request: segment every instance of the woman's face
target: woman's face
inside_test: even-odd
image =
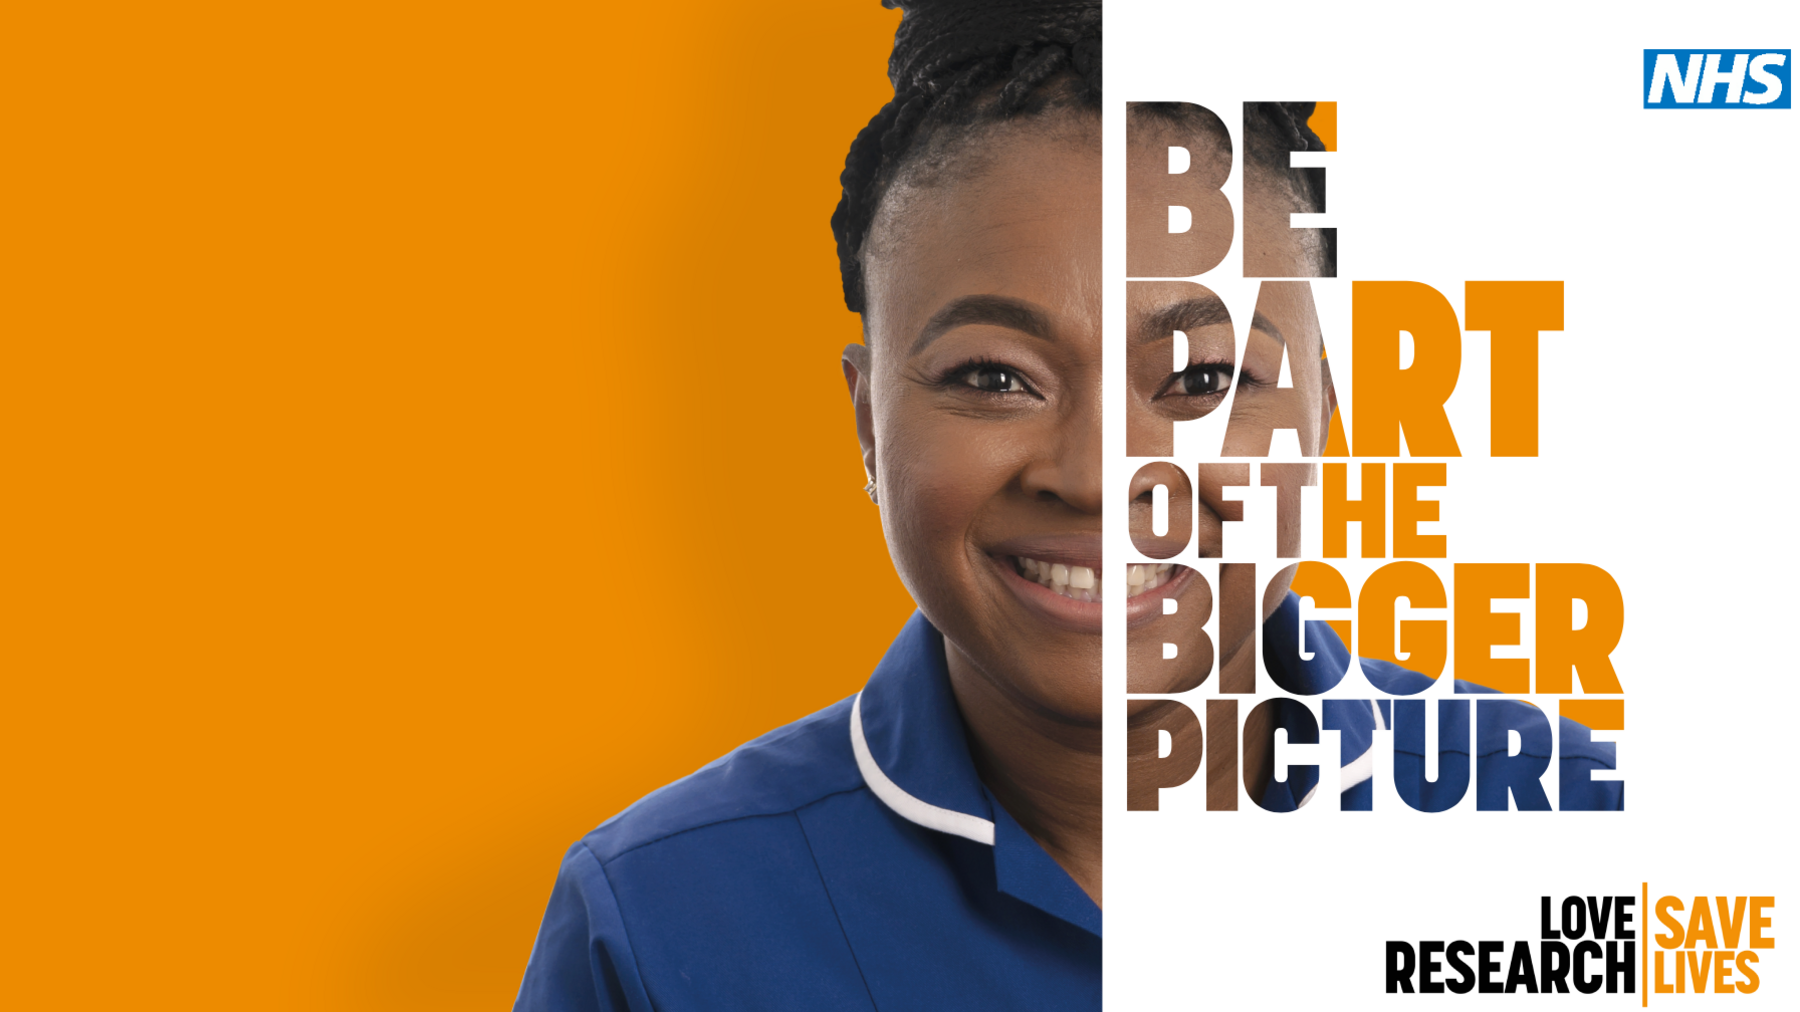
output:
[[[1200,418],[1232,399],[1223,456],[1256,457],[1269,455],[1269,432],[1292,428],[1303,456],[1317,456],[1325,443],[1332,402],[1321,356],[1322,339],[1310,292],[1305,281],[1262,281],[1250,320],[1232,319],[1213,293],[1188,282],[1135,282],[1128,287],[1128,444],[1144,454],[1173,454],[1171,423]],[[1203,628],[1216,599],[1194,571],[1182,567],[1142,598],[1175,597],[1180,605],[1172,616],[1159,607],[1128,606],[1128,644],[1133,672],[1154,673],[1169,684],[1133,684],[1134,692],[1181,691],[1192,686],[1200,672],[1160,663],[1164,642],[1176,643],[1179,657],[1192,657],[1202,666],[1213,658]],[[1204,461],[1183,461],[1189,469],[1202,465],[1192,507],[1194,546],[1200,557],[1219,558],[1223,549],[1223,519],[1243,506],[1208,478]],[[1248,264],[1251,272],[1288,273],[1317,254],[1304,231],[1247,224],[1272,217],[1241,215],[1248,228],[1262,228],[1245,247],[1259,252],[1259,261]],[[1299,556],[1300,486],[1288,482],[1279,489],[1279,545],[1257,546],[1256,555]],[[1220,665],[1254,665],[1254,626],[1221,630]],[[1166,144],[1192,142],[1183,137],[1147,131],[1150,150],[1132,153],[1133,171],[1156,170],[1166,163]],[[1251,169],[1245,199],[1289,204],[1294,199],[1271,174]],[[1216,206],[1195,211],[1193,229],[1232,236],[1233,217]],[[1230,573],[1218,595],[1239,600],[1255,593],[1247,569]],[[1130,491],[1132,511],[1149,513],[1155,476],[1145,473]],[[1291,568],[1270,581],[1262,602],[1265,619],[1286,595]],[[1174,363],[1174,329],[1186,335],[1187,361]],[[1284,355],[1292,387],[1279,386]],[[1235,335],[1246,331],[1243,353],[1239,360]],[[1207,152],[1193,152],[1194,159],[1213,157]]]
[[[1062,115],[1000,127],[916,179],[901,178],[884,197],[865,253],[866,343],[846,349],[844,367],[857,411],[865,465],[876,479],[884,529],[898,572],[920,608],[946,636],[947,647],[1017,701],[1070,722],[1095,723],[1100,715],[1100,599],[1138,589],[1101,580],[1101,184],[1099,123],[1086,115]],[[1193,285],[1132,285],[1128,314],[1131,341],[1153,343],[1154,370],[1131,370],[1127,422],[1135,428],[1197,417],[1225,399],[1219,391],[1238,384],[1233,414],[1256,426],[1296,429],[1303,454],[1318,454],[1329,409],[1321,376],[1319,329],[1302,282],[1265,285],[1240,363],[1230,327],[1193,305]],[[1211,602],[1190,573],[1140,595],[1130,614],[1134,643],[1180,639],[1203,623]],[[1174,370],[1171,335],[1154,333],[1157,321],[1184,312],[1214,320],[1188,327],[1191,370]],[[1203,493],[1195,508],[1201,555],[1220,555],[1223,504]],[[1183,597],[1199,587],[1177,616],[1162,616],[1161,596]],[[1265,237],[1303,257],[1294,232]],[[1277,387],[1284,348],[1294,389]],[[1194,227],[1232,229],[1232,221],[1196,218]],[[1285,579],[1265,599],[1265,615],[1286,591]],[[1222,661],[1237,644],[1220,642]]]
[[[876,478],[884,531],[899,575],[927,617],[945,634],[953,665],[969,663],[1000,690],[1032,708],[1084,724],[1099,720],[1101,596],[1110,591],[1101,579],[1101,182],[1099,121],[1083,114],[1061,113],[993,128],[931,171],[900,179],[885,195],[865,252],[866,344],[846,349],[845,372],[855,401],[866,466]]]

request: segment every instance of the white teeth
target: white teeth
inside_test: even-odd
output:
[[[1012,560],[1018,574],[1060,595],[1078,601],[1099,602],[1104,600],[1104,579],[1096,567],[1049,562],[1015,555]],[[1127,596],[1132,597],[1168,583],[1174,578],[1176,567],[1173,563],[1150,563],[1129,565],[1126,572]]]
[[[1171,563],[1160,563],[1129,566],[1127,571],[1128,597],[1133,597],[1145,591],[1151,590],[1169,582],[1173,578],[1175,566]]]
[[[1143,593],[1169,583],[1175,576],[1176,566],[1171,563],[1158,563],[1129,566],[1127,571],[1128,597],[1135,597]]]
[[[1022,576],[1062,596],[1079,601],[1098,602],[1103,600],[1103,581],[1095,568],[1042,561],[1025,557],[1012,557],[1016,570]]]

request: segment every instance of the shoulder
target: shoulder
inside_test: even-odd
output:
[[[825,930],[836,923],[801,821],[822,809],[838,820],[865,818],[870,804],[850,744],[848,699],[747,743],[690,775],[649,794],[587,834],[565,857],[528,966],[516,1009],[643,1009],[651,1007],[648,988],[653,980],[698,997],[692,1007],[784,1007],[781,994],[794,991],[793,979],[763,971],[784,966],[790,948],[816,954],[810,967],[837,985],[853,978],[833,961],[845,943]],[[844,1007],[836,990],[832,1001],[801,1001],[797,1007]]]
[[[603,865],[631,851],[695,830],[761,817],[787,815],[832,795],[865,787],[852,750],[849,731],[850,698],[752,740],[690,775],[645,796],[589,833],[576,848],[587,850]]]

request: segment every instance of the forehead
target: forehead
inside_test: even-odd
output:
[[[1097,313],[1101,240],[1101,161],[1098,117],[1068,113],[989,125],[932,151],[902,171],[885,193],[866,240],[863,254],[869,331],[875,333],[921,320],[947,301],[968,294],[1001,295],[1033,302],[1052,313]]]
[[[1233,159],[1233,145],[1227,128],[1219,118],[1208,110],[1182,104],[1132,103],[1129,108],[1130,129],[1126,135],[1135,152],[1128,164],[1135,170],[1141,167],[1155,171],[1166,170],[1166,150],[1173,145],[1187,150],[1191,159],[1191,170],[1200,175],[1221,179],[1228,175]]]
[[[1128,202],[1142,210],[1142,221],[1160,227],[1166,204],[1180,204],[1190,211],[1189,236],[1194,244],[1215,252],[1200,258],[1211,263],[1237,248],[1244,252],[1244,277],[1329,276],[1327,255],[1317,229],[1290,227],[1288,213],[1314,211],[1291,177],[1266,159],[1274,157],[1286,165],[1286,150],[1259,158],[1235,150],[1225,124],[1209,111],[1192,106],[1169,111],[1159,104],[1141,103],[1132,106],[1127,160]],[[1127,238],[1131,260],[1157,261],[1154,252],[1167,237],[1133,227]],[[1171,147],[1187,151],[1187,167],[1179,174],[1171,174]],[[1240,164],[1239,185],[1228,181],[1235,161]]]

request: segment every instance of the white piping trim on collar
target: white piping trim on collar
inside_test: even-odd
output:
[[[1365,781],[1371,780],[1373,772],[1373,749],[1372,745],[1350,763],[1341,767],[1340,780],[1340,792],[1349,790]]]
[[[990,846],[994,845],[995,825],[992,821],[930,804],[909,794],[892,781],[878,766],[867,744],[860,715],[861,691],[854,700],[850,720],[850,737],[859,770],[872,793],[897,814],[911,822],[933,830],[961,837]]]
[[[1347,791],[1364,782],[1372,779],[1374,746],[1372,741],[1370,746],[1348,764],[1342,766],[1340,774],[1340,792]],[[1369,700],[1376,731],[1389,731],[1378,703],[1373,700]]]
[[[1340,774],[1340,792],[1349,790],[1365,781],[1372,779],[1374,746],[1372,740],[1370,746],[1348,764],[1342,766]],[[1387,731],[1386,722],[1376,701],[1369,700],[1376,731]]]

